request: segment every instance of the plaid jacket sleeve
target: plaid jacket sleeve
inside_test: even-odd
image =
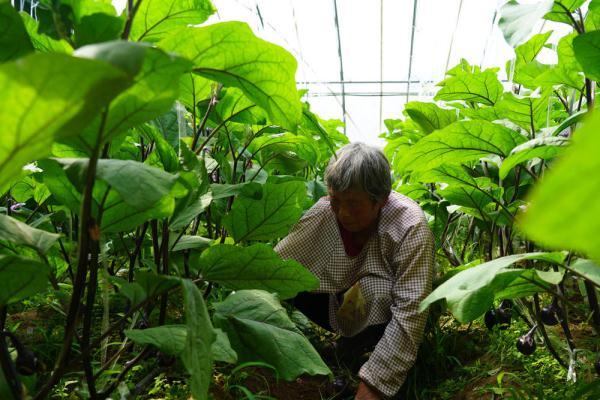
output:
[[[360,369],[359,376],[364,382],[373,387],[386,396],[392,396],[397,393],[405,380],[408,371],[414,364],[419,346],[421,342],[427,317],[427,312],[419,313],[418,309],[420,303],[431,291],[433,272],[434,242],[432,234],[424,219],[409,229],[404,239],[397,246],[394,252],[393,261],[396,271],[392,294],[391,318],[382,337],[376,346],[369,359]]]

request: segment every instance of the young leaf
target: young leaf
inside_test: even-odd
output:
[[[585,73],[587,78],[598,81],[600,78],[600,31],[594,31],[582,34],[573,39],[573,45],[576,59],[583,68],[583,72]]]
[[[207,399],[208,388],[212,377],[212,364],[213,358],[211,348],[215,340],[215,334],[201,292],[191,280],[183,279],[181,283],[184,295],[185,315],[187,330],[185,348],[181,356],[182,361],[186,369],[191,376],[189,385],[193,396],[198,400],[202,400]]]
[[[34,228],[9,216],[0,214],[0,240],[5,240],[20,245],[25,245],[33,248],[42,253],[46,253],[56,242],[60,238],[60,234],[55,234]]]
[[[230,213],[225,216],[223,224],[237,243],[244,240],[271,240],[285,236],[289,230],[298,220],[302,211],[301,203],[306,196],[306,185],[302,182],[293,181],[277,184],[268,183],[264,185],[262,198],[258,200],[246,197],[238,197],[234,202]]]
[[[22,21],[18,13],[9,0],[0,0],[0,63],[6,61],[18,58],[33,51],[33,46]]]
[[[600,185],[600,158],[598,154],[600,147],[600,114],[595,114],[577,131],[573,138],[573,143],[565,152],[562,158],[553,164],[553,169],[547,173],[541,183],[535,187],[529,198],[531,204],[522,218],[520,226],[524,233],[532,239],[550,248],[571,249],[584,253],[596,261],[600,260],[600,204],[597,200],[598,195],[597,190]]]
[[[130,84],[130,78],[121,71],[103,62],[72,57],[62,54],[31,54],[18,60],[0,65],[0,125],[4,131],[3,144],[0,148],[0,187],[19,173],[22,166],[33,160],[42,158],[48,154],[55,138],[63,138],[77,134],[120,92]]]
[[[424,310],[438,300],[445,299],[448,307],[455,317],[463,324],[474,320],[486,312],[493,304],[495,293],[507,287],[526,270],[522,269],[508,269],[512,264],[525,260],[538,260],[555,264],[561,264],[564,258],[563,253],[524,253],[498,258],[483,264],[462,271],[453,276],[435,289],[420,305],[420,309]]]
[[[170,222],[170,229],[175,231],[183,228],[189,224],[191,220],[206,209],[210,204],[212,200],[212,196],[209,190],[209,181],[208,176],[204,162],[182,142],[180,147],[181,159],[180,163],[181,165],[181,181],[188,191],[188,193],[185,197],[178,199],[173,217]]]
[[[130,34],[130,40],[139,41],[143,40],[153,42],[160,40],[174,30],[180,27],[190,25],[198,25],[206,21],[208,17],[216,11],[209,0],[143,0],[140,5],[134,18]]]
[[[301,104],[298,98],[295,82],[295,75],[297,64],[293,56],[280,47],[257,38],[246,24],[238,22],[225,22],[203,27],[189,27],[174,32],[159,43],[158,46],[167,50],[176,52],[194,61],[194,72],[205,77],[242,90],[246,96],[267,112],[271,121],[294,132],[301,119]]]
[[[48,277],[50,272],[48,266],[34,260],[14,255],[0,255],[0,307],[20,301],[28,297],[45,290],[49,282]]]
[[[321,359],[310,343],[298,330],[274,295],[258,290],[241,290],[227,297],[223,302],[214,304],[215,308],[214,321],[215,325],[227,333],[233,349],[237,352],[240,362],[260,361],[273,365],[281,376],[287,380],[291,380],[305,373],[312,375],[327,375],[331,372]]]
[[[199,269],[204,279],[216,282],[234,290],[247,289],[259,289],[278,294],[280,298],[285,299],[293,297],[300,292],[318,289],[318,279],[304,267],[295,261],[291,260],[282,260],[276,252],[269,246],[265,244],[257,244],[247,247],[242,247],[233,245],[221,244],[209,248],[203,252],[197,261],[197,265],[191,264],[191,266]]]
[[[530,4],[519,4],[516,0],[512,0],[502,6],[500,12],[501,16],[499,20],[499,26],[503,33],[505,39],[511,46],[515,47],[526,40],[539,21],[553,8],[554,0],[544,0]]]
[[[457,120],[457,114],[456,110],[443,109],[439,107],[434,103],[430,103],[413,101],[406,104],[404,112],[421,127],[424,133],[428,134],[436,130],[444,128]]]
[[[501,179],[504,179],[515,166],[525,161],[535,158],[540,158],[545,160],[553,158],[562,153],[563,149],[569,142],[568,138],[558,137],[539,137],[526,142],[514,148],[509,156],[503,161],[499,171],[499,175]]]
[[[425,137],[411,147],[399,161],[397,167],[399,171],[405,170],[420,171],[431,169],[443,164],[450,163],[458,164],[494,154],[505,158],[514,147],[526,140],[522,135],[506,127],[485,121],[477,121],[458,121]]]

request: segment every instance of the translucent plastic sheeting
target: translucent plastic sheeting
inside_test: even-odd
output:
[[[363,0],[337,0],[338,16],[343,63],[347,134],[352,141],[362,141],[374,144],[383,144],[378,137],[384,127],[383,119],[402,117],[401,112],[407,100],[431,101],[436,89],[434,84],[443,79],[446,68],[454,66],[463,58],[484,68],[501,67],[501,78],[505,78],[504,67],[507,60],[513,57],[514,52],[505,41],[497,25],[498,10],[506,2],[502,0],[418,0],[414,36],[412,30],[414,0],[384,0],[367,2]],[[305,99],[309,101],[313,110],[323,118],[342,119],[342,88],[334,7],[334,0],[213,0],[218,12],[207,23],[237,19],[247,22],[258,36],[283,46],[298,59],[297,81],[299,89],[309,89]],[[541,23],[535,31],[554,29],[556,38],[563,34],[566,28],[550,22]],[[410,86],[407,83],[410,58],[411,36],[414,37]],[[555,62],[550,55],[542,62]]]

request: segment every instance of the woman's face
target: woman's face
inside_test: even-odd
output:
[[[337,219],[344,228],[351,232],[360,232],[372,228],[376,222],[380,211],[386,201],[375,202],[370,199],[368,194],[362,190],[358,189],[349,189],[341,192],[337,192],[329,189],[329,196],[332,209]]]

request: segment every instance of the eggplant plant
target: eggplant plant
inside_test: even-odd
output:
[[[548,349],[561,365],[573,371],[578,348],[569,329],[569,315],[588,321],[600,333],[600,311],[597,294],[600,283],[600,203],[597,199],[600,162],[600,117],[593,113],[600,75],[600,1],[550,1],[527,4],[510,1],[501,8],[499,24],[508,43],[514,47],[515,57],[506,64],[507,82],[501,82],[499,68],[483,69],[464,60],[447,71],[432,102],[413,101],[406,104],[403,119],[386,121],[386,154],[392,160],[398,191],[418,201],[430,217],[430,225],[436,236],[438,255],[445,272],[442,282],[420,306],[424,310],[440,299],[459,322],[470,322],[483,316],[488,328],[499,324],[496,305],[504,300],[513,300],[512,317],[520,316],[530,328],[535,326]],[[571,33],[561,37],[556,47],[548,44],[552,32],[533,34],[532,29],[542,19],[570,25]],[[544,326],[559,324],[567,343],[566,352],[552,344]],[[557,64],[544,64],[537,60],[542,51],[555,51]],[[535,329],[531,329],[521,346],[526,353],[532,348]],[[552,306],[540,309],[540,299],[553,299]],[[573,294],[584,296],[586,305],[574,300]]]
[[[256,362],[272,365],[283,379],[293,379],[302,374],[331,374],[327,367],[279,302],[318,286],[318,280],[297,262],[282,260],[271,247],[326,190],[320,177],[328,160],[348,139],[339,132],[340,122],[320,120],[301,99],[295,84],[296,61],[286,50],[256,37],[246,24],[238,22],[204,23],[215,10],[209,0],[128,1],[122,15],[117,13],[110,1],[43,0],[36,9],[36,18],[16,11],[8,0],[0,0],[0,124],[3,128],[0,167],[0,397],[8,399],[47,399],[61,382],[75,373],[81,383],[73,389],[94,400],[112,397],[116,390],[130,399],[145,391],[156,376],[178,369],[187,372],[189,389],[194,399],[207,399],[214,364]],[[46,354],[33,354],[18,332],[9,332],[6,319],[23,309],[23,301],[52,304],[61,319],[60,340],[50,343]],[[142,367],[145,375],[132,378],[134,369]]]

